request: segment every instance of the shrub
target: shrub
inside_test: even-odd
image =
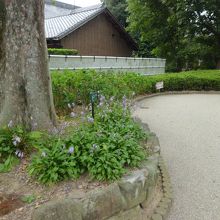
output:
[[[55,48],[48,48],[48,54],[51,55],[78,55],[78,51],[74,49],[69,49]]]
[[[220,71],[218,70],[214,71],[210,70],[195,71],[179,73],[173,73],[151,76],[145,76],[134,73],[95,72],[94,70],[89,70],[69,71],[67,70],[63,72],[55,71],[52,74],[53,91],[54,95],[55,105],[58,113],[65,113],[67,110],[67,104],[73,102],[73,101],[79,104],[83,103],[85,105],[89,103],[89,95],[91,91],[99,91],[108,98],[114,96],[116,100],[121,100],[123,96],[132,97],[132,94],[141,95],[156,92],[155,85],[157,81],[164,81],[165,86],[164,91],[198,90],[220,90]]]

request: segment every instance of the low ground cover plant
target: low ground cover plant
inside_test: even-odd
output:
[[[73,101],[78,104],[83,104],[87,105],[89,102],[89,93],[92,91],[99,91],[108,98],[114,96],[116,100],[122,100],[124,95],[131,98],[134,95],[141,95],[156,92],[155,85],[157,81],[164,81],[164,91],[198,90],[198,91],[205,90],[220,90],[220,70],[209,70],[191,71],[179,73],[170,73],[153,76],[145,76],[134,73],[119,73],[110,72],[106,73],[102,72],[96,72],[92,70],[86,70],[72,71],[66,70],[63,72],[56,71],[52,72],[52,77],[54,100],[58,114],[68,111],[67,104]]]

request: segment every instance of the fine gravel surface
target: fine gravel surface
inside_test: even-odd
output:
[[[147,123],[152,131],[156,133],[160,140],[162,154],[168,166],[174,193],[174,202],[168,220],[220,220],[220,95],[208,94],[193,94],[189,95],[167,95],[148,98],[139,103],[138,107],[134,114],[141,118],[143,122]]]

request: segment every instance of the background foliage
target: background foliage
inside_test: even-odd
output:
[[[167,69],[170,71],[180,71],[184,69],[211,68],[219,67],[220,63],[220,31],[219,27],[220,21],[220,1],[208,0],[194,1],[188,0],[184,1],[176,0],[142,0],[128,0],[128,7],[129,15],[128,19],[129,27],[128,29],[137,40],[138,38],[139,45],[143,45],[140,48],[139,54],[145,54],[145,51],[150,50],[150,53],[154,56],[158,56],[167,59]]]
[[[111,12],[123,27],[127,27],[127,23],[128,11],[126,10],[127,8],[127,1],[125,0],[100,0],[105,3],[106,6]]]

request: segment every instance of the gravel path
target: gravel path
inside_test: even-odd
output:
[[[194,95],[174,95],[160,96],[147,99],[141,102],[135,113],[145,122],[149,125],[150,129],[158,135],[162,150],[162,154],[167,163],[173,186],[174,194],[174,203],[170,213],[169,220],[220,220],[220,95],[198,94]]]

